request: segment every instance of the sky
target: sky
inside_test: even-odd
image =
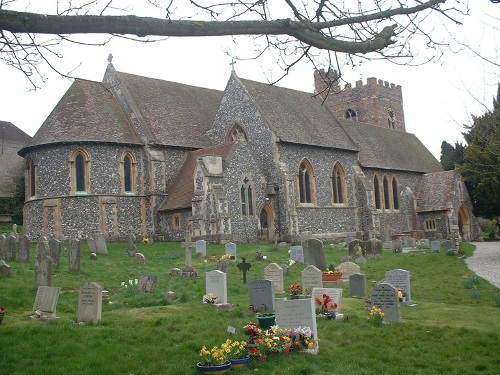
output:
[[[354,85],[360,78],[365,84],[367,78],[374,77],[402,86],[406,131],[415,134],[439,161],[442,141],[465,143],[461,134],[464,124],[471,125],[471,115],[481,115],[491,108],[500,77],[500,32],[491,27],[500,17],[500,4],[493,4],[486,0],[472,0],[471,5],[471,16],[464,18],[464,26],[454,26],[450,30],[457,39],[463,40],[497,65],[486,62],[467,50],[459,50],[455,47],[444,56],[441,61],[420,66],[396,65],[387,61],[365,61],[344,67],[343,72],[344,79]],[[208,88],[223,90],[231,73],[231,58],[228,53],[244,54],[249,45],[241,41],[235,44],[231,37],[171,38],[164,41],[152,43],[141,43],[116,38],[105,46],[93,47],[62,43],[57,49],[64,57],[58,61],[58,66],[64,73],[71,71],[72,76],[95,81],[101,81],[105,71],[109,54],[113,55],[112,63],[118,71]],[[0,120],[9,121],[28,134],[33,136],[73,82],[65,78],[45,67],[40,68],[46,79],[37,91],[32,91],[29,81],[17,70],[0,61]],[[234,68],[239,77],[260,82],[269,82],[278,78],[282,72],[269,58],[260,60],[237,61]],[[277,85],[307,92],[313,92],[313,66],[304,63],[294,67],[289,75]]]

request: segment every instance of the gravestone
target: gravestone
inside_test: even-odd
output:
[[[61,254],[60,241],[51,236],[49,240],[48,239],[49,249],[49,253],[52,259],[53,264],[53,268],[57,268],[59,266]]]
[[[5,259],[7,261],[16,261],[16,236],[11,233],[7,238],[6,244]]]
[[[137,286],[137,290],[150,293],[154,292],[157,284],[158,276],[148,275],[146,276],[140,276],[138,282]]]
[[[25,263],[29,263],[30,259],[30,247],[31,243],[29,237],[25,234],[20,237],[19,242],[19,262]]]
[[[108,252],[105,238],[103,234],[101,233],[97,233],[95,243],[96,241],[96,253],[99,254],[104,254],[104,255],[108,254]]]
[[[402,318],[400,309],[400,305],[398,299],[398,291],[393,285],[383,282],[375,285],[372,290],[371,297],[371,305],[381,309],[384,314],[383,323],[388,324],[399,322],[402,322]]]
[[[216,270],[212,271],[206,272],[206,295],[211,293],[219,297],[220,304],[227,304],[227,286],[226,273]]]
[[[93,237],[88,236],[87,241],[88,248],[90,253],[94,253],[97,254],[97,247],[96,242]]]
[[[392,251],[395,253],[402,253],[402,249],[403,245],[402,244],[402,240],[400,239],[394,239],[396,240],[392,240]]]
[[[350,237],[346,237],[344,241],[346,245],[348,245],[356,238]]]
[[[362,256],[363,257],[356,258],[355,261],[356,264],[364,264],[368,261],[367,260],[366,258]]]
[[[406,247],[414,247],[416,245],[416,241],[415,239],[411,237],[405,236],[403,239],[403,246]]]
[[[341,260],[341,262],[351,262],[352,260],[351,256],[344,256]]]
[[[195,244],[197,254],[200,253],[202,257],[205,257],[206,255],[206,241],[204,240],[197,240]]]
[[[307,240],[302,244],[304,257],[304,263],[308,265],[313,265],[322,271],[326,271],[326,263],[323,248],[323,244],[320,240],[312,238]]]
[[[97,323],[97,322],[101,321],[102,310],[103,290],[102,286],[94,282],[89,282],[79,287],[78,315],[78,322],[86,323],[89,322]]]
[[[97,260],[97,254],[95,253],[90,253],[90,260]]]
[[[292,246],[290,249],[290,260],[297,261],[297,259],[300,263],[304,263],[304,255],[302,246]]]
[[[259,309],[263,304],[265,307],[265,311],[274,311],[274,298],[275,296],[272,281],[268,280],[253,280],[248,283],[249,299],[249,303],[255,307]]]
[[[229,266],[229,259],[219,259],[217,262],[217,270],[221,271],[222,272],[226,273]]]
[[[315,302],[315,308],[317,309],[320,305],[316,302],[316,298],[323,302],[323,295],[326,294],[331,298],[331,302],[328,306],[328,312],[334,312],[339,313],[341,308],[342,296],[343,288],[313,288],[311,297]],[[333,309],[331,305],[335,303],[337,306]]]
[[[406,294],[406,301],[403,301],[402,304],[412,304],[411,296],[410,277],[410,272],[402,269],[396,269],[385,272],[385,282],[391,284],[397,289],[401,288],[402,292]]]
[[[366,274],[357,273],[355,274],[350,275],[349,280],[349,288],[350,296],[353,297],[365,297],[367,292],[366,283]]]
[[[382,251],[383,245],[382,241],[379,240],[375,238],[373,238],[365,242],[366,249],[365,253],[367,257],[379,259],[382,255]]]
[[[11,268],[4,260],[0,260],[0,273],[6,275],[10,275],[11,273]]]
[[[232,242],[228,242],[230,243],[226,243],[225,248],[225,254],[229,254],[231,257],[231,259],[237,259],[236,256],[236,244]]]
[[[315,303],[313,299],[305,299],[285,300],[277,299],[275,302],[276,325],[283,329],[296,329],[299,327],[309,327],[315,334],[314,340],[316,341],[314,348],[309,350],[305,350],[306,352],[314,354],[318,352],[318,334],[316,318]]]
[[[72,239],[69,243],[69,258],[68,269],[71,270],[76,271],[80,271],[80,241],[77,239]]]
[[[127,255],[131,257],[135,257],[136,252],[137,254],[137,249],[135,244],[136,238],[134,234],[133,233],[129,233],[127,236]]]
[[[365,253],[363,249],[363,242],[357,239],[353,239],[353,240],[349,242],[348,246],[349,256],[354,259],[360,256],[363,256]]]
[[[283,270],[278,264],[274,263],[270,263],[264,270],[264,278],[273,282],[273,286],[275,293],[280,293],[284,292],[283,277]]]
[[[453,245],[451,240],[446,240],[442,243],[444,251],[447,251],[453,249]]]
[[[289,274],[289,266],[286,264],[281,264],[280,266],[283,270],[283,274],[284,276],[288,276]]]
[[[251,268],[251,264],[250,263],[246,263],[246,258],[244,257],[242,257],[242,262],[237,264],[237,268],[242,272],[243,276],[243,283],[245,283],[247,282],[246,278],[246,274],[249,270]]]
[[[424,239],[420,239],[416,242],[416,246],[422,248],[429,248],[430,246],[429,240],[425,238]]]
[[[184,242],[181,242],[181,246],[185,249],[185,268],[192,268],[192,251],[191,249],[197,245],[193,242],[191,242],[190,236],[187,236]]]
[[[135,260],[137,264],[145,264],[145,258],[144,254],[140,253],[136,253],[135,256]]]
[[[41,318],[52,319],[56,318],[56,309],[59,295],[60,287],[42,286],[37,287],[37,292],[33,308],[34,311],[39,311],[43,314],[39,315],[35,315],[36,318]]]
[[[50,252],[48,243],[45,237],[41,237],[37,244],[34,264],[35,274],[35,289],[37,289],[41,286],[51,286],[52,282],[52,259],[49,254]]]
[[[345,279],[349,280],[349,277],[354,274],[359,273],[360,273],[360,266],[352,262],[344,262],[339,264],[336,268],[336,270],[342,270],[342,279]]]
[[[308,265],[305,269],[301,271],[302,289],[303,293],[307,295],[311,295],[313,288],[323,288],[322,277],[322,271],[313,265]]]
[[[441,249],[441,242],[437,240],[431,242],[431,251],[434,252],[439,253]]]
[[[7,238],[4,232],[0,236],[0,260],[5,260],[6,258],[7,239]]]

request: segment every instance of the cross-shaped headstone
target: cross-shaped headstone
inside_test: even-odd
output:
[[[243,272],[243,282],[245,285],[246,281],[246,272],[251,268],[251,264],[250,263],[246,263],[246,258],[244,257],[242,257],[242,262],[237,264],[238,269]]]
[[[185,242],[181,242],[181,246],[185,248],[185,266],[188,267],[192,267],[192,255],[191,248],[195,247],[196,245],[195,243],[190,241],[191,240],[189,236],[187,236]]]

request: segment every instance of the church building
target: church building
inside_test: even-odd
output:
[[[212,242],[298,241],[305,234],[324,240],[340,239],[351,236],[363,239],[375,237],[387,240],[399,233],[417,238],[459,235],[466,241],[477,237],[479,233],[471,202],[460,176],[453,171],[443,171],[440,164],[415,135],[406,132],[401,87],[374,78],[341,88],[335,85],[336,72],[315,71],[316,93],[307,93],[243,79],[232,71],[224,92],[118,72],[110,61],[102,82],[76,79],[28,145],[18,152],[25,159],[26,191],[24,231],[33,238],[51,235],[62,240],[80,238],[100,232],[110,241],[123,241],[128,233],[157,240],[180,241],[187,236]],[[326,85],[334,81],[329,96]]]

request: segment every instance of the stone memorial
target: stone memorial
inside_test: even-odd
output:
[[[356,258],[355,261],[356,264],[363,264],[367,263],[367,259],[366,258],[362,256],[363,257]]]
[[[32,318],[43,319],[56,319],[56,309],[59,295],[60,287],[42,286],[37,287],[37,292],[33,308],[37,312]]]
[[[221,271],[222,272],[226,273],[229,266],[229,259],[219,259],[217,262],[217,270]]]
[[[264,270],[264,279],[271,280],[273,283],[273,288],[275,292],[276,293],[280,293],[284,292],[283,277],[283,270],[278,264],[274,263],[270,263]]]
[[[275,296],[272,281],[268,280],[255,280],[248,282],[249,300],[249,304],[260,310],[260,308],[263,304],[265,307],[265,311],[274,311],[274,306]]]
[[[307,240],[302,243],[304,258],[304,263],[307,265],[313,265],[322,271],[326,271],[326,263],[324,254],[323,245],[322,241],[312,238]]]
[[[415,246],[416,245],[416,241],[415,239],[411,237],[405,236],[403,239],[403,246],[405,247],[409,247],[411,248]]]
[[[406,296],[401,303],[408,305],[413,303],[411,299],[410,274],[410,272],[402,269],[396,269],[385,272],[385,282],[391,284],[397,289],[401,288],[403,295],[407,295]]]
[[[30,259],[30,250],[31,242],[29,238],[29,237],[25,234],[20,237],[19,242],[19,262],[24,263],[29,263]]]
[[[446,251],[453,249],[453,245],[451,240],[445,240],[444,242],[443,240],[442,247],[443,245],[443,250]]]
[[[11,233],[7,238],[6,244],[5,259],[7,261],[16,261],[16,243],[17,239],[14,234]]]
[[[212,271],[206,272],[206,295],[211,293],[218,296],[220,304],[227,304],[227,284],[226,273],[216,270]]]
[[[429,248],[430,246],[429,240],[425,238],[424,239],[420,239],[416,242],[416,246],[420,248]]]
[[[69,256],[68,269],[74,271],[80,271],[80,241],[77,239],[72,239],[69,243]]]
[[[366,274],[356,273],[349,276],[349,288],[350,296],[353,297],[365,297],[367,292],[366,281]]]
[[[377,259],[381,258],[382,254],[383,242],[375,238],[373,238],[365,242],[366,251],[365,253],[367,257],[371,258],[375,258]]]
[[[45,237],[43,237],[38,241],[37,245],[34,264],[35,274],[35,289],[37,289],[41,286],[52,286],[52,259],[49,254],[49,246],[47,241]]]
[[[140,253],[136,253],[135,256],[135,260],[137,264],[145,264],[145,258],[144,254]]]
[[[0,260],[5,260],[6,256],[7,240],[5,233],[2,233],[0,236]]]
[[[323,288],[322,277],[322,271],[313,265],[309,265],[301,272],[302,286],[302,292],[306,295],[311,295],[313,288]]]
[[[304,263],[304,255],[302,246],[292,246],[290,249],[290,260],[297,261],[301,263]]]
[[[89,237],[91,236],[87,237],[87,245],[90,253],[94,253],[97,254],[97,247],[96,242],[93,237]]]
[[[357,239],[353,239],[353,240],[349,242],[348,246],[349,256],[354,259],[358,257],[362,256],[366,254],[364,249],[363,246],[364,246],[363,242]]]
[[[10,275],[11,273],[11,268],[4,260],[0,260],[0,273],[6,275]]]
[[[400,309],[400,305],[398,299],[398,292],[396,288],[390,284],[383,282],[375,285],[372,290],[371,297],[371,305],[381,309],[384,314],[383,323],[388,324],[402,322],[402,318]]]
[[[347,280],[349,280],[349,277],[354,274],[359,273],[360,273],[360,267],[356,263],[350,262],[344,262],[339,264],[336,268],[336,270],[342,270],[342,279]]]
[[[395,253],[402,253],[403,244],[401,239],[394,239],[396,240],[392,240],[392,251]]]
[[[351,237],[346,237],[344,241],[346,245],[350,245],[348,244],[353,241],[355,238]]]
[[[53,263],[53,268],[57,268],[58,267],[60,263],[61,253],[60,241],[51,236],[48,241],[49,247],[49,253]]]
[[[135,257],[136,252],[137,254],[137,249],[135,244],[136,238],[134,234],[133,233],[129,233],[127,236],[127,255],[131,257]]]
[[[89,282],[79,287],[78,314],[78,323],[86,323],[91,322],[96,323],[101,321],[102,310],[103,292],[103,288],[98,284],[94,282]]]
[[[232,260],[236,260],[237,258],[236,248],[236,244],[232,242],[228,242],[230,243],[226,243],[225,248],[225,253],[230,255]]]
[[[331,302],[328,306],[328,312],[334,312],[339,313],[341,308],[342,296],[343,288],[313,288],[311,297],[315,302],[315,308],[318,309],[319,305],[316,299],[318,298],[322,303],[323,299],[323,295],[326,294],[331,298]],[[336,303],[335,307],[331,306]]]
[[[157,284],[158,276],[150,275],[146,275],[148,276],[140,276],[138,280],[137,289],[139,291],[151,293],[154,292]]]
[[[242,257],[242,262],[237,264],[237,268],[242,272],[243,276],[243,283],[247,283],[246,274],[250,269],[251,267],[251,264],[246,262],[246,258],[244,257]]]
[[[207,245],[205,240],[199,240],[195,242],[196,254],[200,253],[202,257],[205,257],[206,255],[206,249]]]
[[[441,250],[441,242],[437,240],[431,242],[431,251],[437,253],[439,253]]]
[[[96,253],[99,254],[104,254],[104,255],[108,254],[108,252],[105,238],[103,234],[101,233],[97,233],[95,243],[96,241]]]

